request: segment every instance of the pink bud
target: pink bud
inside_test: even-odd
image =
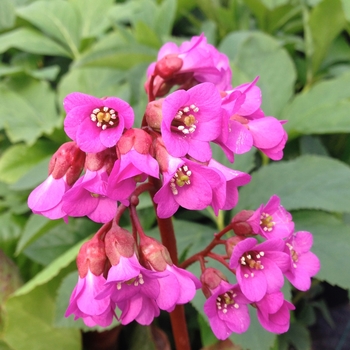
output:
[[[66,181],[68,185],[72,185],[79,177],[83,168],[86,156],[84,152],[80,150],[80,149],[75,142],[71,141],[72,142],[67,142],[60,146],[58,150],[54,153],[50,161],[49,166],[49,174],[55,179],[59,179],[66,175]]]
[[[235,234],[243,236],[254,234],[253,230],[251,226],[247,220],[253,216],[254,212],[255,211],[249,210],[244,210],[235,215],[231,222],[231,224],[232,228],[235,233]]]
[[[222,280],[226,281],[227,283],[227,279],[225,275],[220,271],[214,268],[209,267],[205,269],[200,278],[200,279],[202,283],[202,288],[204,295],[208,298],[212,295],[211,290],[213,290],[218,287]]]
[[[119,141],[117,145],[118,154],[125,154],[129,152],[133,147],[139,154],[149,154],[152,143],[152,139],[150,135],[144,131],[140,129],[128,129],[122,136]]]
[[[121,256],[129,258],[135,254],[135,248],[136,248],[134,239],[130,232],[124,229],[117,225],[113,225],[111,229],[106,233],[105,240],[105,246],[106,254],[109,260],[112,265],[117,265],[119,262]]]
[[[84,243],[80,249],[77,258],[77,264],[79,275],[82,279],[86,276],[89,270],[96,276],[103,274],[107,260],[105,249],[105,243],[95,236],[92,239]]]
[[[235,236],[226,240],[225,246],[227,254],[230,257],[232,254],[232,252],[236,245],[245,239],[244,237],[240,236]]]
[[[159,242],[155,239],[147,236],[141,237],[140,247],[141,257],[146,266],[148,265],[157,271],[164,271],[168,265],[173,265],[170,255],[166,247]]]
[[[113,148],[108,148],[100,152],[96,153],[88,153],[86,156],[85,164],[85,168],[92,171],[97,171],[104,167],[109,176],[112,169],[117,158],[116,150],[113,146]]]
[[[155,70],[155,74],[160,76],[164,79],[168,79],[170,78],[176,73],[180,70],[183,64],[183,59],[179,58],[177,54],[168,54],[161,59],[156,63]]]
[[[147,108],[146,106],[145,116],[148,124],[151,128],[156,130],[159,131],[161,126],[162,118],[162,103],[164,99],[160,99],[148,103]]]

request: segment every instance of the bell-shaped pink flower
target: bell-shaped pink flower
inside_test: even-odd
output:
[[[262,299],[266,293],[272,293],[280,290],[284,282],[283,273],[289,269],[290,265],[290,259],[288,255],[283,252],[285,245],[284,241],[280,239],[271,239],[259,244],[255,238],[247,238],[238,243],[233,249],[230,261],[230,267],[236,269],[236,278],[244,295],[251,301],[258,301]]]
[[[132,127],[134,120],[134,112],[128,103],[116,97],[110,97],[103,99],[77,92],[68,95],[64,100],[64,107],[67,113],[64,123],[64,129],[67,135],[78,144],[78,145],[84,152],[95,153],[99,152],[107,148],[115,146],[117,142],[120,138],[124,130]]]
[[[175,157],[183,157],[188,155],[200,161],[208,161],[211,157],[211,150],[208,142],[217,138],[221,131],[221,98],[219,93],[214,84],[208,83],[202,83],[188,90],[179,90],[172,93],[165,98],[162,104],[162,109],[163,117],[161,125],[161,132],[164,143],[169,153]]]
[[[267,330],[273,333],[279,334],[287,332],[289,328],[290,324],[290,311],[295,309],[294,305],[284,299],[283,293],[279,292],[274,293],[266,294],[261,300],[255,303],[257,309],[257,313],[258,319],[261,325]]]
[[[285,252],[290,254],[291,265],[289,270],[285,272],[285,275],[294,287],[302,291],[305,291],[309,289],[311,285],[311,278],[317,274],[320,268],[320,262],[317,256],[310,251],[313,243],[313,239],[312,234],[306,231],[299,231],[294,233],[287,239],[286,244]]]

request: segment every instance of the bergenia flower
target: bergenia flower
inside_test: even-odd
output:
[[[108,148],[115,146],[117,142],[120,138],[124,130],[132,127],[134,120],[134,112],[128,103],[116,97],[110,97],[103,99],[77,92],[68,95],[64,100],[64,107],[67,114],[64,123],[64,129],[67,135],[78,144],[82,151],[92,153],[96,153]]]
[[[227,339],[233,332],[238,333],[243,333],[249,328],[250,320],[248,308],[249,301],[242,293],[238,285],[233,285],[223,280],[222,280],[218,286],[210,292],[213,294],[208,298],[204,304],[204,311],[209,320],[210,326],[213,332],[218,339],[223,340]]]
[[[213,84],[209,83],[204,83],[196,86],[187,91],[183,90],[179,90],[174,92],[165,98],[162,104],[162,111],[163,117],[161,125],[161,132],[164,143],[169,153],[175,157],[182,157],[188,155],[200,161],[208,161],[211,157],[211,150],[208,142],[217,138],[221,131],[221,98],[219,92]]]
[[[286,244],[285,252],[290,254],[291,265],[289,270],[285,272],[285,275],[294,287],[302,291],[305,291],[309,289],[311,285],[311,278],[317,274],[320,268],[320,262],[317,256],[310,251],[313,243],[313,238],[312,234],[306,231],[300,231],[293,234],[287,239]]]
[[[253,220],[258,220],[259,232],[254,232],[259,234],[267,239],[274,238],[284,238],[290,235],[294,230],[294,223],[292,220],[292,216],[280,203],[280,199],[277,195],[273,195],[269,200],[266,205],[262,204],[259,209],[258,208],[255,215],[247,221],[254,227],[258,226],[250,222]]]
[[[279,334],[287,332],[289,328],[290,324],[290,311],[295,309],[294,305],[284,299],[283,293],[279,292],[267,294],[261,300],[255,303],[257,309],[257,313],[258,319],[261,325],[267,330],[274,333]]]
[[[290,257],[283,251],[285,247],[285,242],[280,239],[271,239],[259,244],[255,238],[248,238],[239,242],[233,249],[230,261],[230,268],[236,269],[236,278],[244,295],[251,301],[258,301],[262,299],[266,293],[272,293],[280,290],[284,282],[283,273],[289,269],[290,265]]]

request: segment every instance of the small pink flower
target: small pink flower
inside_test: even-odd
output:
[[[76,92],[68,95],[64,101],[64,107],[67,113],[64,123],[64,129],[67,135],[76,142],[81,149],[85,152],[96,153],[101,151],[107,148],[115,146],[117,142],[120,138],[125,128],[127,129],[131,128],[134,121],[134,114],[132,108],[124,101],[115,97],[109,97],[105,99],[100,99],[92,96]]]
[[[102,275],[98,276],[94,275],[89,269],[86,276],[82,278],[79,276],[78,282],[71,295],[69,305],[65,314],[66,318],[73,313],[75,315],[74,319],[82,318],[85,324],[90,327],[98,325],[104,327],[109,326],[113,321],[115,305],[108,297],[100,299],[94,299],[100,293],[104,286],[106,280]]]
[[[213,84],[209,83],[203,83],[192,88],[187,91],[183,90],[176,91],[166,97],[162,104],[163,119],[161,125],[162,138],[169,153],[173,156],[178,157],[182,157],[188,154],[192,157],[200,161],[208,161],[211,157],[211,150],[208,142],[217,138],[221,130],[221,98],[219,92]]]
[[[320,268],[320,262],[317,256],[310,251],[313,243],[313,238],[311,233],[304,231],[300,231],[293,234],[287,239],[286,244],[285,252],[290,255],[291,265],[289,270],[285,272],[285,275],[294,287],[302,291],[305,291],[309,289],[311,285],[311,278],[317,274]]]
[[[250,320],[248,308],[249,301],[242,293],[238,285],[232,285],[227,282],[222,280],[218,286],[210,292],[213,294],[207,299],[204,305],[204,311],[209,320],[210,326],[213,332],[218,339],[223,340],[227,339],[233,332],[238,333],[243,333],[249,328]]]
[[[259,234],[267,239],[274,238],[284,238],[288,236],[293,232],[294,228],[294,223],[292,220],[292,216],[280,203],[280,199],[277,195],[273,195],[269,200],[266,205],[262,204],[258,210],[256,211],[256,215],[253,215],[251,219],[246,220],[254,227],[259,226],[259,231],[254,232]],[[257,221],[257,223],[253,224],[253,220]]]
[[[271,332],[278,334],[284,333],[288,331],[290,324],[290,311],[295,309],[294,305],[284,299],[283,293],[279,292],[274,292],[276,293],[266,294],[260,301],[256,302],[258,320],[265,329]]]
[[[284,283],[283,272],[287,271],[290,266],[290,259],[288,255],[283,252],[285,245],[284,241],[280,239],[271,239],[259,244],[255,238],[247,238],[237,244],[233,249],[230,261],[230,267],[236,269],[236,277],[243,293],[250,301],[258,301],[262,299],[266,293],[272,293],[280,290]]]

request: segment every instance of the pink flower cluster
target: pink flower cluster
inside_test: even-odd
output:
[[[124,326],[134,320],[143,325],[148,325],[160,314],[160,310],[172,311],[179,304],[184,304],[192,300],[197,289],[201,287],[199,280],[191,273],[175,266],[172,262],[166,248],[151,237],[142,237],[138,250],[132,236],[128,231],[118,226],[114,225],[103,237],[97,234],[82,246],[77,258],[79,277],[78,282],[71,295],[69,305],[66,312],[66,317],[74,313],[75,319],[82,318],[85,324],[89,326],[99,325],[105,327],[111,324],[115,316]],[[119,317],[116,312],[116,307],[122,312]]]
[[[279,198],[274,194],[266,205],[262,205],[255,212],[236,214],[240,219],[244,219],[251,231],[226,240],[226,249],[229,255],[229,267],[235,272],[237,284],[233,285],[229,284],[226,278],[216,271],[206,269],[201,278],[207,289],[208,298],[204,306],[204,310],[207,315],[214,334],[220,339],[226,339],[232,332],[241,333],[248,329],[250,321],[248,309],[248,304],[253,305],[257,310],[257,316],[262,326],[270,332],[279,333],[285,332],[289,329],[290,315],[289,311],[295,308],[290,302],[285,300],[281,289],[284,283],[284,275],[294,287],[302,291],[309,290],[311,283],[311,277],[315,276],[320,268],[320,263],[315,254],[310,251],[313,239],[311,233],[304,231],[294,232],[294,225],[291,214],[282,207]],[[238,221],[233,218],[233,228],[236,227]],[[258,237],[266,239],[259,244]],[[238,226],[239,231],[243,226]]]

